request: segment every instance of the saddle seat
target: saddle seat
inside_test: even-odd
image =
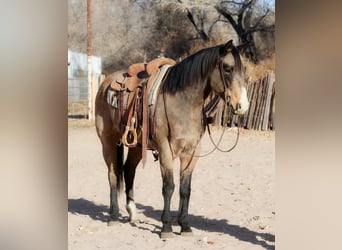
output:
[[[121,76],[120,79],[113,79],[111,86],[113,89],[118,91],[122,90],[123,86],[122,87],[123,84],[125,89],[126,88],[131,92],[135,91],[135,90],[145,79],[150,77],[152,73],[156,71],[163,65],[168,64],[173,65],[176,63],[173,59],[167,58],[156,58],[147,63],[137,63],[133,64],[128,67],[127,71],[123,71]]]

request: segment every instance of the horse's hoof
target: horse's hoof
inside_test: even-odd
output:
[[[193,236],[194,235],[192,231],[188,231],[190,232],[181,232],[180,235],[183,236]]]
[[[138,218],[132,218],[128,221],[132,224],[137,224],[141,223],[141,220]]]
[[[167,239],[175,237],[174,236],[173,232],[161,232],[161,236],[160,234],[161,239]]]
[[[191,227],[187,225],[183,225],[182,227],[181,225],[181,233],[180,231],[181,236],[193,236],[193,233]]]
[[[111,226],[110,227],[114,226],[118,226],[120,224],[119,221],[113,220],[111,220],[107,222],[107,226]]]

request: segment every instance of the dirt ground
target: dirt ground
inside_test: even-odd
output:
[[[275,249],[275,132],[241,131],[237,147],[229,153],[223,153],[216,151],[210,155],[199,159],[193,174],[189,213],[189,221],[195,235],[187,237],[179,235],[180,228],[177,224],[179,173],[178,160],[175,161],[175,191],[173,195],[171,209],[174,220],[173,229],[176,237],[162,241],[159,236],[161,225],[160,219],[163,206],[161,177],[158,162],[154,162],[152,154],[148,151],[148,158],[146,167],[138,166],[135,181],[135,200],[140,218],[140,224],[132,224],[128,222],[128,214],[125,208],[125,196],[123,192],[119,197],[121,220],[120,225],[112,227],[107,226],[109,198],[109,187],[107,177],[107,169],[102,157],[100,140],[98,140],[94,126],[85,120],[69,120],[68,145],[68,249],[83,249],[87,250],[98,249],[192,249]],[[225,133],[222,148],[228,148],[233,144],[236,137],[236,130],[232,129]],[[202,141],[202,153],[208,152],[213,148],[206,133]],[[216,139],[220,136],[220,129],[215,129],[213,134]]]

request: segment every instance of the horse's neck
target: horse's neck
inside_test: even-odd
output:
[[[179,100],[184,106],[183,108],[187,109],[196,110],[199,112],[201,112],[203,104],[204,104],[205,100],[209,93],[209,90],[204,81],[199,84],[191,88],[189,88],[185,90],[177,97],[181,99]]]

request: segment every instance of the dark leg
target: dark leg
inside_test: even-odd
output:
[[[169,238],[174,236],[172,232],[171,221],[171,215],[170,210],[171,198],[174,191],[175,183],[174,185],[173,174],[173,161],[171,156],[171,152],[167,151],[167,152],[160,150],[160,164],[161,172],[163,183],[162,191],[164,202],[164,207],[163,212],[161,218],[163,225],[161,232],[161,238]]]
[[[108,226],[114,225],[118,223],[119,215],[119,211],[117,195],[122,175],[121,170],[122,166],[118,166],[118,162],[117,161],[119,156],[118,154],[123,149],[114,144],[114,140],[106,138],[102,139],[103,147],[103,156],[107,165],[108,169],[108,177],[110,188],[110,207],[109,211],[110,217],[108,222]]]
[[[188,235],[192,235],[192,231],[189,225],[187,215],[188,217],[188,212],[189,202],[191,190],[191,178],[192,174],[186,174],[188,175],[182,177],[180,181],[180,198],[179,209],[178,222],[181,227],[181,235],[185,236]]]
[[[125,193],[126,191],[126,209],[129,214],[129,218],[130,222],[135,223],[139,221],[136,210],[136,207],[134,201],[134,180],[135,176],[136,168],[138,164],[141,159],[141,148],[142,147],[138,146],[134,148],[130,148],[128,154],[126,161],[124,165],[125,189],[126,187]]]
[[[181,162],[180,177],[180,196],[179,209],[178,222],[181,227],[181,235],[183,236],[187,236],[192,235],[192,231],[189,225],[188,220],[188,213],[189,203],[191,191],[191,179],[193,170],[195,165],[197,161],[197,157],[192,157],[194,156],[187,154],[185,154],[180,157]],[[199,152],[200,150],[199,149],[195,152]]]
[[[161,218],[163,225],[161,232],[162,232],[162,238],[164,237],[168,237],[172,235],[171,218],[170,208],[171,202],[171,198],[174,191],[174,187],[175,187],[173,179],[173,173],[171,172],[167,172],[163,177],[163,185],[162,192],[164,200],[164,209]]]

